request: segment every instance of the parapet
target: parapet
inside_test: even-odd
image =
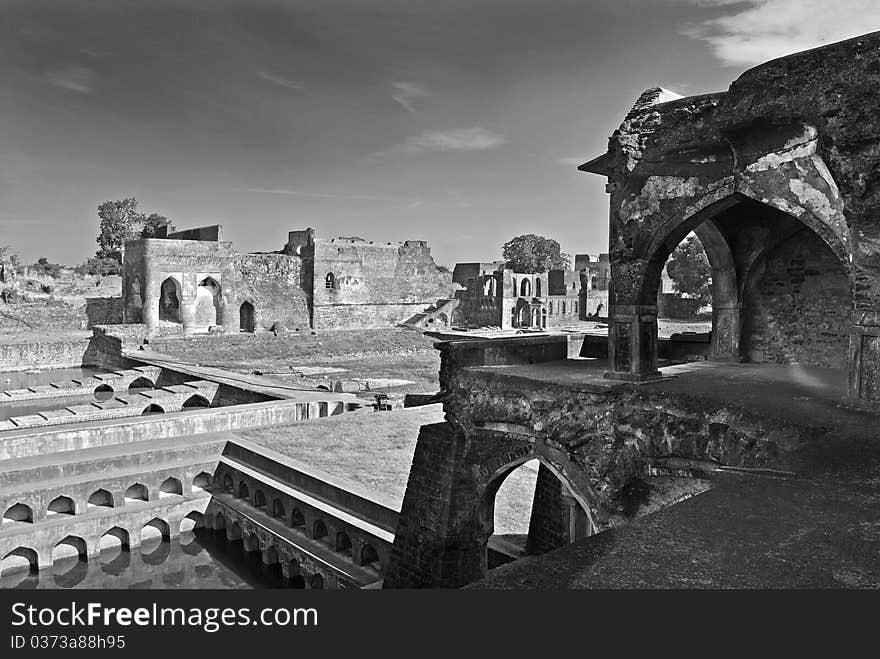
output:
[[[171,240],[186,240],[212,242],[222,242],[223,238],[222,225],[210,225],[208,226],[195,228],[167,233],[167,227],[162,227],[162,231],[156,234],[156,238],[163,238]]]

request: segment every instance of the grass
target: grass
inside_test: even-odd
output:
[[[370,490],[391,498],[399,507],[403,500],[419,430],[422,425],[443,421],[444,417],[440,404],[414,408],[368,414],[351,413],[288,425],[271,427],[241,432],[243,437],[296,459],[335,476],[351,480]],[[523,533],[527,529],[537,472],[534,465],[527,464],[513,472],[505,481],[496,499],[496,533]]]

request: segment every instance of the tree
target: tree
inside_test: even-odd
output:
[[[143,220],[143,224],[139,236],[141,238],[151,238],[157,235],[160,228],[167,227],[167,232],[173,232],[175,229],[167,217],[160,215],[156,213],[152,213]]]
[[[134,238],[143,225],[144,217],[137,210],[138,201],[134,198],[127,198],[122,200],[112,201],[106,201],[98,206],[98,215],[100,219],[100,231],[96,240],[99,246],[98,255],[110,255],[120,251],[123,247],[126,241]]]
[[[676,248],[670,256],[666,266],[667,273],[672,280],[676,291],[693,298],[699,299],[701,304],[707,304],[711,297],[711,267],[702,245],[696,236],[691,235]]]
[[[506,262],[505,267],[521,273],[536,273],[545,272],[551,269],[568,269],[570,257],[560,251],[560,246],[557,241],[533,234],[525,234],[514,238],[503,245],[503,256]]]
[[[167,226],[169,231],[173,231],[174,227],[167,217],[154,213],[147,216],[137,211],[138,203],[134,197],[120,200],[106,201],[98,206],[98,216],[100,220],[100,230],[96,241],[99,246],[95,256],[79,266],[76,272],[99,276],[121,274],[121,251],[126,241],[138,238],[150,238],[156,235],[160,227]]]
[[[35,263],[30,266],[30,270],[37,275],[46,276],[57,278],[61,272],[62,266],[54,263],[50,263],[46,257],[40,257]]]

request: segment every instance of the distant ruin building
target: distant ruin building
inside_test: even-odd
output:
[[[558,269],[532,274],[518,273],[504,267],[504,262],[456,264],[452,280],[464,288],[456,292],[458,303],[453,316],[453,324],[465,326],[491,326],[506,329],[522,328],[539,329],[568,324],[594,316],[601,316],[607,307],[607,292],[610,279],[610,262],[607,253],[592,261],[589,255],[580,254],[575,257],[575,270]]]
[[[193,332],[215,331],[250,332],[273,329],[319,329],[383,327],[403,322],[451,292],[451,275],[437,267],[424,240],[379,244],[359,238],[316,239],[314,229],[289,232],[287,244],[279,251],[262,253],[238,253],[230,241],[223,241],[222,226],[214,225],[129,241],[125,247],[123,290],[126,323],[143,323],[153,330]]]

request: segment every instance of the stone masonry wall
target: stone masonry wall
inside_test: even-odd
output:
[[[401,322],[442,298],[451,297],[452,277],[450,273],[441,271],[431,257],[429,247],[420,241],[412,241],[402,244],[379,245],[356,239],[338,239],[334,241],[319,241],[315,242],[313,315],[315,328],[358,327],[376,327]],[[327,286],[327,276],[332,273],[334,286]]]
[[[812,231],[803,231],[768,255],[755,285],[749,287],[745,305],[744,345],[751,362],[797,363],[834,368],[845,368],[847,364],[850,295],[848,282],[836,258]]]
[[[249,254],[237,255],[234,261],[236,276],[236,301],[239,305],[246,300],[251,301],[255,308],[257,321],[257,329],[270,329],[275,322],[282,325],[287,329],[308,329],[311,325],[310,303],[304,261],[296,256],[270,253],[268,254]],[[232,312],[238,314],[238,306]]]

